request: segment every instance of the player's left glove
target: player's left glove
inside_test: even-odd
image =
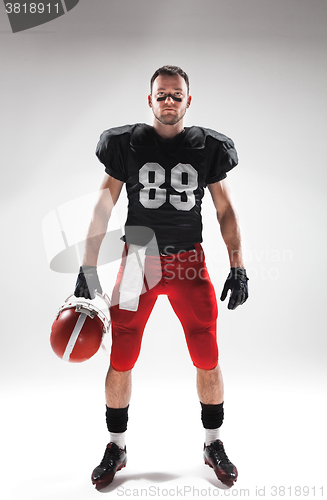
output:
[[[231,292],[228,305],[228,309],[234,310],[237,307],[242,304],[247,300],[248,296],[248,278],[246,274],[246,270],[243,268],[231,268],[230,272],[225,283],[220,299],[222,302],[226,299],[228,291],[231,290]]]

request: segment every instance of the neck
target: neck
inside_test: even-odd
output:
[[[163,124],[160,122],[155,118],[154,120],[153,127],[157,134],[161,136],[162,138],[167,139],[171,139],[178,135],[179,134],[184,130],[183,121],[184,120],[180,120],[177,124],[173,125],[167,125]]]

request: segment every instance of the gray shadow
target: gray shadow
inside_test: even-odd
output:
[[[144,473],[134,474],[127,474],[123,476],[117,477],[115,476],[113,483],[104,488],[98,491],[101,493],[109,493],[114,491],[128,481],[135,480],[140,480],[144,479],[154,483],[163,483],[177,479],[182,476],[178,475],[159,472],[152,472],[148,473]],[[147,488],[143,486],[144,489]]]
[[[130,474],[127,474],[123,476],[115,476],[113,482],[105,488],[99,490],[99,493],[109,493],[114,491],[123,486],[127,482],[133,480],[147,480],[153,483],[163,483],[177,479],[183,476],[181,475],[158,472],[151,472],[147,473]],[[199,470],[194,470],[192,473],[192,478],[197,476],[205,480],[209,483],[215,488],[221,490],[229,490],[232,486],[225,485],[218,480],[214,473],[212,478],[205,477],[203,473]],[[142,485],[142,489],[147,489],[147,486]]]

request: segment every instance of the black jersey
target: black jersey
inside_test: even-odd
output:
[[[106,173],[113,177],[126,183],[127,194],[129,202],[126,226],[142,226],[150,228],[154,231],[160,250],[169,245],[180,248],[184,245],[191,245],[202,241],[201,202],[206,184],[218,182],[226,177],[226,173],[237,165],[238,161],[233,141],[227,137],[213,130],[195,126],[187,128],[172,139],[164,139],[157,134],[152,126],[144,124],[134,124],[110,129],[103,132],[97,145],[96,154],[105,167]]]

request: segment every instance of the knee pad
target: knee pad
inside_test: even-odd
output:
[[[116,371],[127,371],[133,368],[139,356],[140,350],[141,349],[142,333],[130,330],[125,331],[113,325],[111,353],[111,364]]]
[[[192,333],[187,335],[186,338],[190,355],[193,363],[195,367],[205,370],[212,370],[217,366],[218,362],[219,353],[216,338],[216,327],[212,327],[208,332],[208,330]]]

